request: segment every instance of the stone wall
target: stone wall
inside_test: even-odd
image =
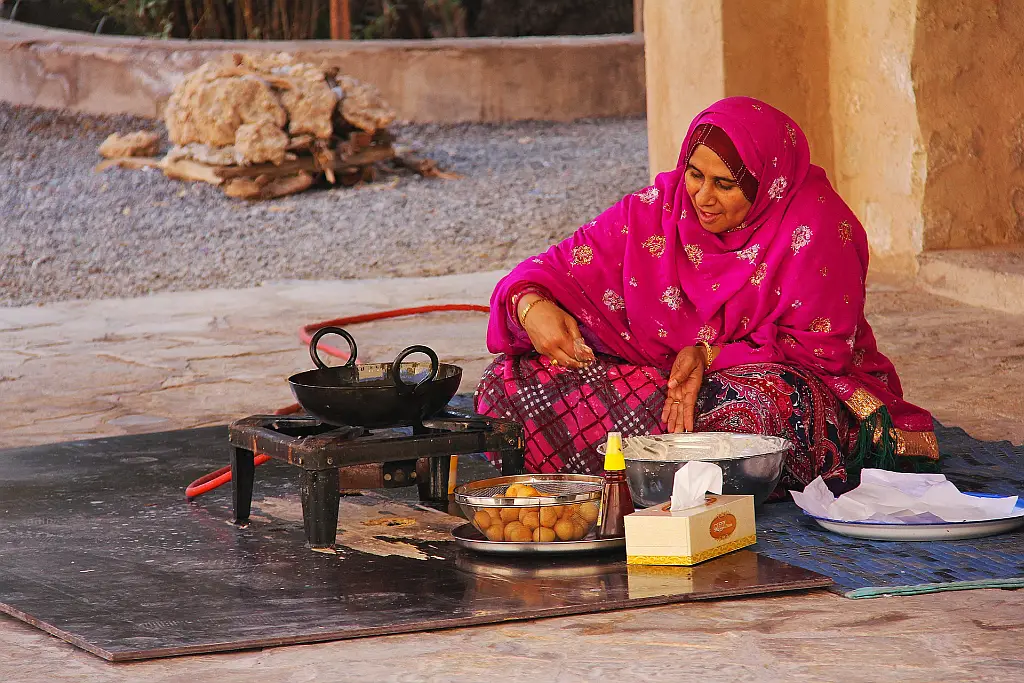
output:
[[[483,38],[413,41],[332,41],[266,42],[190,41],[103,37],[0,21],[0,99],[9,103],[68,109],[97,114],[132,114],[156,118],[175,83],[189,71],[218,54],[242,51],[285,51],[305,60],[335,64],[348,74],[375,84],[404,121],[425,122],[553,120],[643,115],[646,106],[642,35],[538,38]]]

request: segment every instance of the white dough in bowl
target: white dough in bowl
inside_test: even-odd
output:
[[[718,461],[738,459],[775,452],[788,447],[788,441],[777,437],[751,434],[742,434],[723,432],[705,432],[644,436],[635,436],[624,439],[623,450],[625,459],[630,460],[677,462],[694,460],[705,461]]]

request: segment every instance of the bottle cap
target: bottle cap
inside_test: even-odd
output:
[[[604,465],[605,471],[620,471],[625,470],[625,463],[622,448],[621,432],[609,432],[608,434]]]

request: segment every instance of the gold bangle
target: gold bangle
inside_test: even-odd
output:
[[[697,339],[695,343],[697,345],[701,345],[704,347],[706,356],[705,361],[705,372],[709,371],[714,359],[714,355],[713,350],[710,344],[704,340]]]
[[[518,315],[519,320],[521,327],[525,327],[525,321],[526,317],[533,307],[540,302],[549,301],[548,299],[538,298],[527,305],[521,314]]]

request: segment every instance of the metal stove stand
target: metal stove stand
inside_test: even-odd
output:
[[[447,506],[450,456],[486,452],[499,452],[504,475],[521,474],[524,469],[524,430],[518,423],[448,409],[413,427],[372,430],[356,427],[328,425],[306,415],[290,416],[253,415],[236,421],[229,426],[229,439],[234,448],[231,458],[234,522],[239,525],[248,523],[254,484],[255,454],[263,454],[301,468],[301,498],[306,540],[314,550],[333,550],[336,541],[341,488],[373,488],[417,485],[421,501]]]

